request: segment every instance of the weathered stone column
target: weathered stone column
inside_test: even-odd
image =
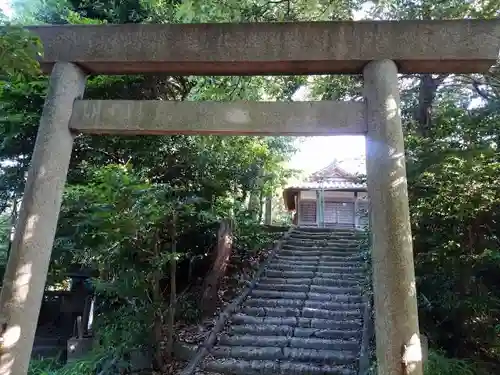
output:
[[[266,225],[271,225],[272,223],[272,194],[270,194],[266,196],[265,201],[265,221],[264,221]]]
[[[364,69],[365,93],[368,131],[366,146],[368,191],[371,204],[371,213],[373,276],[375,311],[375,322],[378,368],[378,375],[422,375],[422,367],[412,246],[405,164],[403,134],[400,113],[400,99],[398,85],[397,68],[394,62],[390,60],[370,62]]]
[[[74,138],[68,127],[74,100],[82,96],[85,85],[85,74],[75,65],[68,63],[56,63],[51,74],[48,94],[45,103],[25,188],[12,246],[0,296],[0,321],[2,330],[1,334],[0,375],[23,375],[27,372],[52,249]]]
[[[359,220],[359,208],[358,206],[359,200],[357,192],[355,195],[354,202],[354,227],[355,229],[359,229],[360,225]]]

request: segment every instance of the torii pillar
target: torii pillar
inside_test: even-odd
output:
[[[367,182],[371,208],[373,286],[374,291],[376,344],[379,375],[393,375],[404,374],[419,375],[423,374],[416,291],[405,162],[403,134],[400,111],[400,98],[398,84],[398,70],[396,64],[390,60],[371,61],[363,70],[368,132],[366,138]]]
[[[74,136],[68,127],[75,99],[82,97],[85,88],[86,76],[75,64],[58,62],[52,70],[47,97],[44,106],[24,193],[11,250],[4,277],[0,298],[1,313],[0,318],[1,339],[0,346],[0,375],[23,375],[27,373],[49,266],[56,228],[73,145]]]

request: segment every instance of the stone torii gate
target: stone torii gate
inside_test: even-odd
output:
[[[45,50],[42,66],[44,72],[51,73],[49,90],[42,116],[0,299],[2,332],[0,375],[26,375],[47,273],[75,133],[136,135],[143,134],[320,135],[366,134],[368,189],[371,200],[373,248],[373,278],[375,299],[377,355],[380,375],[422,374],[414,270],[397,73],[462,73],[485,72],[496,62],[500,40],[500,20],[455,20],[457,21],[341,22],[238,24],[44,26],[31,28],[42,40]],[[87,74],[136,74],[141,73],[162,73],[182,75],[363,74],[365,82],[364,103],[346,102],[267,103],[263,102],[197,102],[82,100]]]

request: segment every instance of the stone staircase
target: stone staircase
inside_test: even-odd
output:
[[[361,347],[364,305],[360,286],[364,271],[356,231],[350,230],[295,228],[287,235],[281,248],[269,262],[256,284],[237,312],[231,316],[228,329],[224,331],[201,365],[204,370],[231,375],[277,375],[352,375],[356,374]]]

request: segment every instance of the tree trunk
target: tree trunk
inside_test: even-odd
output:
[[[259,209],[260,203],[260,191],[256,189],[255,189],[250,192],[250,195],[248,205],[248,210],[250,213],[253,220],[258,220],[259,212],[262,209]]]
[[[432,107],[436,94],[437,90],[447,76],[448,75],[441,75],[434,79],[431,74],[422,74],[420,77],[420,82],[418,103],[418,107],[415,112],[415,119],[418,125],[418,132],[421,136],[425,137],[429,136],[432,125]]]
[[[14,233],[17,220],[18,210],[18,202],[17,197],[14,197],[12,210],[10,218],[9,236],[8,241],[7,256],[7,260],[9,257],[12,245],[13,237],[13,233]]]
[[[170,304],[168,320],[168,343],[167,348],[168,356],[171,357],[173,353],[174,336],[173,336],[175,320],[176,302],[177,301],[176,290],[176,235],[177,237],[176,228],[176,224],[177,220],[175,212],[174,214],[170,231],[170,235],[172,243],[170,265]]]
[[[225,276],[229,262],[232,250],[232,243],[233,239],[232,226],[230,220],[223,220],[218,231],[215,259],[211,268],[211,269],[205,279],[203,287],[203,295],[201,305],[202,310],[205,315],[212,314],[216,309],[218,301],[218,292],[222,278]]]
[[[152,295],[154,310],[153,332],[155,348],[154,361],[158,369],[161,369],[163,365],[163,358],[161,346],[161,342],[163,341],[163,319],[162,302],[161,283],[162,273],[160,269],[156,269],[153,274],[152,285]],[[159,259],[159,234],[157,230],[155,234],[153,248],[154,254],[156,259]]]
[[[264,198],[262,189],[259,193],[259,205],[258,218],[258,222],[261,223],[263,218],[264,212],[263,207],[264,209]]]

